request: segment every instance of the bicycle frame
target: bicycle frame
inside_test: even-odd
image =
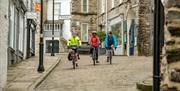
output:
[[[109,61],[111,65],[112,63],[112,58],[113,52],[113,48],[111,48],[106,51],[108,51],[107,54],[107,61]]]
[[[72,59],[73,69],[77,68],[76,67],[77,56],[77,52],[76,54],[74,50],[73,50],[71,51],[70,52],[71,57],[72,55]]]
[[[77,68],[76,67],[76,63],[78,59],[77,60],[78,56],[77,53],[74,51],[76,50],[70,49],[74,46],[71,46],[67,47],[71,50],[69,51],[70,55],[72,58],[73,69]]]
[[[93,63],[95,67],[96,55],[96,51],[94,46],[93,48],[92,58],[93,62]]]

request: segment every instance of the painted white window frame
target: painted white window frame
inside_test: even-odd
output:
[[[114,8],[115,6],[115,0],[112,0],[112,4],[111,8]]]
[[[83,2],[85,0],[81,0],[81,11],[84,13],[88,13],[89,11],[89,0],[86,1],[87,3],[85,6]],[[84,6],[88,7],[86,9],[88,10],[84,11]]]
[[[10,2],[10,12],[11,10],[10,15],[10,32],[11,30],[10,35],[10,45],[9,46],[13,48],[14,48],[14,43],[15,39],[14,41],[15,31],[14,27],[16,26],[14,26],[15,20],[15,7],[12,2],[11,4]]]
[[[105,11],[105,0],[101,0],[101,13],[104,13]]]
[[[23,41],[24,37],[23,39],[24,29],[24,20],[23,13],[21,11],[19,14],[19,46],[18,47],[20,48],[18,48],[22,53],[23,51]]]
[[[59,17],[60,14],[61,16],[61,2],[54,2],[54,16]],[[57,6],[59,7],[56,7]]]
[[[81,23],[81,41],[84,42],[88,42],[89,38],[88,40],[88,34],[89,24],[87,23]],[[83,40],[83,36],[86,34],[83,34],[82,30],[83,32],[83,25],[87,25],[87,30],[86,28],[87,34],[86,33],[87,36],[87,40]]]

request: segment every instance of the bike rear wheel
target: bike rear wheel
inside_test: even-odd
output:
[[[76,64],[74,59],[72,62],[73,66],[73,70],[74,69],[76,68]]]
[[[93,51],[93,57],[92,55],[93,62],[94,67],[96,63],[96,52],[94,48]]]
[[[112,63],[112,50],[109,50],[109,61],[111,65]]]

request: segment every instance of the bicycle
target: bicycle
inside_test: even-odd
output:
[[[96,51],[95,47],[93,47],[92,56],[93,64],[95,67],[97,56],[96,55]]]
[[[71,49],[70,54],[72,60],[73,68],[74,70],[77,66],[78,54],[74,51],[76,51],[78,47],[76,46],[69,46],[68,49]]]
[[[107,48],[107,62],[111,62],[109,63],[112,64],[112,58],[113,52],[113,48],[109,48],[108,50]]]

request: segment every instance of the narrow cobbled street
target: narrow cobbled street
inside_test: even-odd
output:
[[[62,54],[61,57],[61,62],[52,72],[41,84],[39,87],[37,87],[36,91],[132,91],[131,88],[135,87],[136,83],[137,82],[142,81],[142,80],[152,76],[152,57],[136,57],[117,56],[113,56],[113,63],[111,66],[110,64],[106,62],[106,56],[100,56],[99,60],[100,62],[98,65],[94,66],[93,65],[92,61],[89,55],[82,55],[80,56],[81,58],[79,62],[79,68],[75,69],[76,70],[72,69],[72,65],[71,62],[67,61],[67,54]]]

